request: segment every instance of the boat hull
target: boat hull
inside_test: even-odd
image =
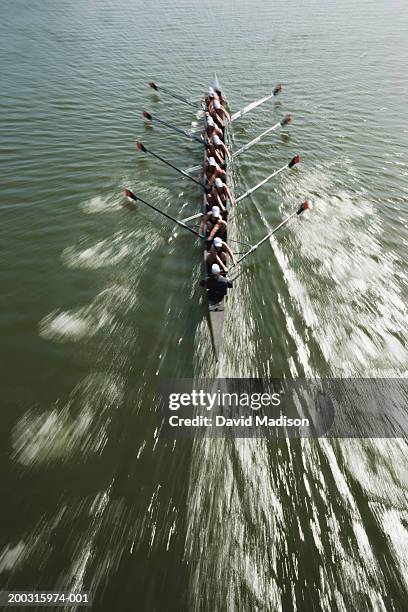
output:
[[[207,293],[207,303],[208,319],[211,335],[212,343],[215,359],[218,361],[219,356],[222,345],[224,321],[228,302],[228,296],[224,297],[221,301],[215,303],[210,300]],[[207,263],[208,252],[205,245],[203,252],[204,272],[204,276],[207,277],[209,273]],[[203,198],[202,210],[205,215],[207,211],[207,197],[205,192]],[[214,80],[211,85],[216,89],[220,89],[218,79],[215,74]],[[204,150],[203,169],[204,167],[204,178],[205,176],[205,167],[207,154]],[[227,174],[227,183],[228,181],[228,165],[226,166]],[[227,232],[224,239],[227,240]]]

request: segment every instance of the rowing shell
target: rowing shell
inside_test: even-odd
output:
[[[218,359],[221,347],[225,315],[228,303],[227,293],[222,300],[216,303],[212,302],[208,297],[208,291],[206,292],[208,316],[215,358]],[[127,188],[124,191],[127,198],[131,203],[138,202],[142,203],[186,230],[198,237],[199,233],[185,223],[200,216],[201,212],[182,220],[176,218],[143,199]],[[234,263],[230,266],[230,270],[243,262],[246,258],[252,254],[276,232],[285,226],[296,216],[300,215],[309,208],[308,202],[304,201],[301,205],[261,240],[253,246]],[[273,90],[272,94],[246,106],[231,117],[231,121],[226,122],[224,130],[224,139],[231,149],[231,144],[229,140],[229,126],[231,122],[243,116],[248,112],[278,94],[282,90],[282,85],[277,85]],[[140,142],[136,142],[136,149],[152,156],[195,183],[206,192],[205,184],[201,181],[189,175],[187,171],[182,170],[149,149]],[[301,160],[297,154],[291,161],[275,171],[234,201],[241,201],[253,193],[271,179],[282,172],[293,167]],[[235,156],[247,150],[262,139],[268,133],[291,122],[291,115],[287,115],[283,119],[235,152]],[[191,139],[191,134],[144,111],[143,116],[151,121],[155,121]],[[231,159],[228,159],[225,167],[227,171],[226,180],[231,191],[230,176]],[[161,89],[176,98],[189,104],[190,102],[167,89]],[[206,259],[208,254],[205,247],[203,255],[205,277],[208,276]],[[207,197],[204,193],[202,203],[202,213],[206,213],[207,207]],[[216,75],[212,84],[215,89],[220,89]],[[157,91],[158,87],[154,82],[149,84]],[[204,159],[204,170],[206,161],[206,153]],[[199,139],[200,144],[206,144]]]
[[[226,295],[222,301],[215,303],[210,300],[207,292],[208,318],[212,341],[215,359],[218,361],[218,359],[222,344],[223,331],[225,316],[228,300]],[[206,260],[208,253],[206,247],[204,246],[203,256],[204,268],[204,278],[208,277],[208,273]],[[221,89],[219,83],[217,76],[215,75],[211,86],[215,89]],[[202,208],[204,215],[207,211],[207,196],[204,192]],[[204,152],[204,176],[207,155],[207,151]],[[228,166],[226,166],[227,176],[227,184],[228,182]],[[224,240],[227,241],[227,235],[226,233]],[[227,122],[225,122],[225,126],[227,126]],[[227,127],[223,128],[227,131]]]

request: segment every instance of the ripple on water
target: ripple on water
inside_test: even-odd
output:
[[[123,397],[123,382],[118,376],[114,377],[106,373],[95,373],[90,375],[76,386],[71,393],[67,402],[62,406],[57,402],[51,410],[39,413],[34,409],[27,411],[14,427],[12,434],[12,456],[15,461],[27,467],[58,461],[66,462],[74,457],[82,459],[92,453],[101,453],[107,441],[109,423],[112,417],[112,411],[117,408]]]
[[[314,192],[318,184],[319,195],[313,197],[314,209],[308,220],[292,225],[291,231],[294,238],[283,244],[277,238],[271,240],[290,293],[295,301],[307,327],[311,330],[333,372],[341,376],[371,375],[375,372],[405,372],[408,355],[406,348],[408,341],[405,324],[406,310],[398,279],[400,268],[397,257],[382,245],[382,221],[374,205],[362,194],[356,194],[343,188],[336,187],[334,174],[317,170],[302,175],[297,190],[306,193]],[[292,266],[295,252],[300,265]],[[289,192],[286,197],[293,200],[293,195]],[[310,270],[316,270],[319,274],[312,275]]]
[[[135,293],[129,289],[115,285],[102,291],[89,305],[70,311],[55,311],[46,316],[39,324],[39,333],[43,338],[60,342],[77,342],[85,338],[93,337],[100,329],[108,326],[112,326],[115,321],[118,307],[124,308],[128,310],[133,307],[137,299]]]
[[[62,254],[62,259],[65,265],[70,268],[77,268],[96,269],[107,266],[116,265],[129,255],[135,251],[129,239],[135,234],[133,233],[118,232],[111,236],[86,247],[88,241],[84,240],[77,246],[72,246],[65,248]]]
[[[81,208],[83,212],[89,214],[106,213],[113,212],[117,210],[121,207],[122,202],[119,198],[110,196],[104,196],[97,195],[82,203]]]

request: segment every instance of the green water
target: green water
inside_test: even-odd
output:
[[[1,491],[0,580],[1,588],[91,590],[98,610],[402,610],[406,604],[408,565],[406,447],[405,440],[294,441],[279,445],[263,440],[158,441],[152,400],[160,378],[195,376],[302,376],[399,377],[407,373],[407,119],[408,5],[402,0],[347,0],[210,2],[4,1],[1,5],[0,34],[0,269]],[[235,239],[254,244],[307,197],[314,211],[263,246],[246,266],[231,295],[220,362],[215,365],[200,292],[201,251],[193,239],[140,205],[134,213],[122,207],[125,185],[178,218],[197,212],[201,198],[196,186],[133,148],[136,138],[183,169],[201,162],[201,148],[164,129],[144,127],[141,112],[146,109],[188,130],[199,121],[193,110],[165,96],[152,96],[145,84],[153,79],[197,101],[216,70],[233,112],[283,83],[282,95],[237,121],[231,135],[235,150],[290,112],[294,123],[240,156],[232,171],[235,194],[242,193],[299,153],[303,162],[245,201],[233,220]]]

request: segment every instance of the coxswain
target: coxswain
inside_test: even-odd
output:
[[[206,237],[209,242],[218,234],[221,238],[225,235],[227,227],[227,223],[222,219],[219,206],[213,206],[210,212],[204,214],[200,225],[199,232],[200,236]]]
[[[220,200],[225,207],[226,202],[229,201],[232,208],[236,206],[236,202],[234,197],[231,191],[226,183],[222,181],[221,177],[217,177],[214,182],[214,184],[212,192],[218,203]]]
[[[208,299],[211,304],[216,304],[222,301],[227,293],[228,289],[233,287],[232,281],[225,277],[221,275],[221,270],[219,264],[213,264],[211,268],[211,276],[208,277],[200,282],[200,286],[207,288]]]
[[[209,270],[214,263],[218,264],[223,271],[226,272],[228,271],[227,265],[227,256],[229,256],[234,264],[237,264],[233,253],[227,243],[223,241],[220,237],[215,237],[209,251],[206,261]]]

